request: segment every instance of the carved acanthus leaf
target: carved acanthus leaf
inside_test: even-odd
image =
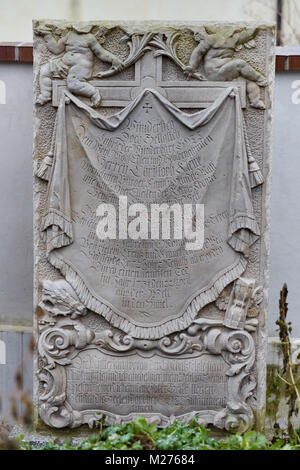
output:
[[[186,69],[186,65],[179,59],[177,52],[177,46],[178,46],[177,42],[182,33],[178,32],[174,32],[167,36],[165,40],[164,39],[165,35],[161,34],[156,35],[151,42],[151,46],[152,45],[158,48],[153,55],[156,57],[161,56],[165,56],[169,58],[177,64],[185,74]],[[187,77],[191,76],[199,80],[204,80],[205,78],[198,72],[189,72]]]
[[[147,33],[142,36],[137,34],[129,35],[126,34],[121,40],[126,41],[129,48],[129,54],[125,60],[123,61],[122,68],[128,68],[140,59],[145,52],[150,49],[149,44],[153,36],[153,33]],[[121,70],[113,66],[111,68],[103,72],[100,72],[94,76],[96,77],[101,78],[111,76]]]
[[[42,283],[42,300],[39,304],[41,308],[49,313],[53,316],[69,316],[73,319],[87,314],[87,310],[78,297],[71,285],[64,279],[53,281],[45,279]]]

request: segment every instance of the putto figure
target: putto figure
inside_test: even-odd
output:
[[[92,78],[94,61],[94,55],[99,59],[104,62],[110,63],[117,70],[121,70],[124,66],[120,59],[100,45],[94,34],[91,33],[93,26],[89,25],[83,27],[75,26],[59,39],[56,40],[51,30],[46,27],[37,29],[35,33],[44,36],[47,47],[50,52],[61,56],[42,65],[40,71],[40,93],[37,100],[38,104],[42,105],[51,100],[52,92],[52,79],[57,78],[66,79],[68,89],[74,94],[90,98],[93,107],[98,107],[101,101],[101,96],[99,90],[87,81]],[[105,36],[102,35],[102,41]]]
[[[256,46],[255,38],[258,28],[254,27],[242,27],[238,28],[231,26],[220,29],[203,26],[194,36],[199,45],[193,51],[190,58],[189,65],[185,67],[185,73],[189,75],[197,70],[202,61],[206,78],[213,81],[231,81],[241,76],[247,80],[247,92],[251,106],[260,109],[265,109],[265,105],[260,96],[260,87],[267,87],[267,81],[263,75],[244,60],[239,58],[234,58],[234,53],[243,47],[252,48]]]

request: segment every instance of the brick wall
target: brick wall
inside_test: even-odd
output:
[[[0,62],[14,62],[25,63],[23,62],[32,63],[33,61],[33,50],[32,43],[0,42]],[[276,54],[276,71],[300,71],[300,46],[290,46],[285,47],[277,47]]]

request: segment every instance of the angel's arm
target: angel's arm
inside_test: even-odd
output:
[[[246,43],[253,39],[256,33],[257,29],[257,27],[248,27],[250,28],[245,28],[244,30],[240,32],[236,32],[233,36],[236,40],[237,38],[237,44],[241,45]]]
[[[203,57],[206,53],[208,50],[208,45],[206,41],[201,41],[198,46],[194,49],[191,55],[189,62],[189,66],[190,70],[195,71],[200,65]]]
[[[65,50],[66,40],[67,42],[67,36],[64,36],[58,40],[57,40],[53,37],[51,33],[49,33],[44,36],[46,41],[47,47],[49,50],[51,52],[57,55],[61,53]]]
[[[95,37],[91,35],[90,46],[90,47],[93,52],[101,61],[105,62],[110,63],[115,66],[121,65],[122,61],[117,57],[116,56],[105,49],[99,44]]]

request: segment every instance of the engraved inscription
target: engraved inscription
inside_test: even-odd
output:
[[[236,105],[228,90],[208,120],[206,114],[197,113],[192,117],[182,114],[178,118],[176,109],[171,109],[171,104],[149,90],[141,94],[132,105],[132,110],[119,115],[120,125],[107,131],[108,123],[104,126],[93,118],[74,104],[68,106],[66,110],[67,120],[75,131],[71,138],[69,167],[75,193],[80,186],[80,198],[74,197],[77,202],[76,207],[72,208],[72,220],[76,231],[72,249],[80,252],[80,266],[85,265],[90,273],[84,275],[90,278],[93,285],[92,289],[111,305],[113,310],[138,326],[153,326],[183,315],[188,305],[188,299],[207,289],[220,274],[239,264],[236,270],[223,281],[228,283],[239,272],[243,271],[244,264],[228,245],[228,224],[242,212],[251,222],[245,221],[245,230],[251,229],[253,217],[251,203],[247,203],[248,167],[247,156],[243,147],[238,150],[239,142],[235,142],[235,127],[240,125],[240,118],[234,111]],[[192,251],[187,250],[184,242],[174,238],[175,218],[173,212],[164,208],[176,204],[204,204],[205,232],[203,248]],[[117,239],[98,239],[96,232],[98,222],[97,207],[103,202],[114,206],[118,220]],[[132,221],[128,206],[140,202],[147,208],[146,228],[142,235],[134,239],[127,238],[127,227]],[[161,207],[158,217],[162,220],[168,218],[170,237],[153,236],[151,226],[151,207],[155,203]],[[245,179],[245,185],[237,198],[231,192],[234,183],[228,169],[235,165],[235,178]],[[234,156],[237,151],[241,152],[242,167]],[[250,234],[248,243],[252,244],[256,237]],[[216,192],[224,195],[216,200],[213,196]],[[157,334],[170,332],[167,326]],[[230,225],[240,228],[240,221]],[[129,326],[126,332],[132,332]]]
[[[107,355],[97,350],[81,351],[67,368],[67,399],[74,409],[80,410],[98,408],[123,415],[133,412],[162,412],[175,415],[194,410],[219,409],[226,407],[226,399],[228,392],[228,378],[226,374],[228,366],[221,357],[211,357],[207,355],[193,359],[174,360],[154,356],[151,360],[134,355],[121,358]]]

